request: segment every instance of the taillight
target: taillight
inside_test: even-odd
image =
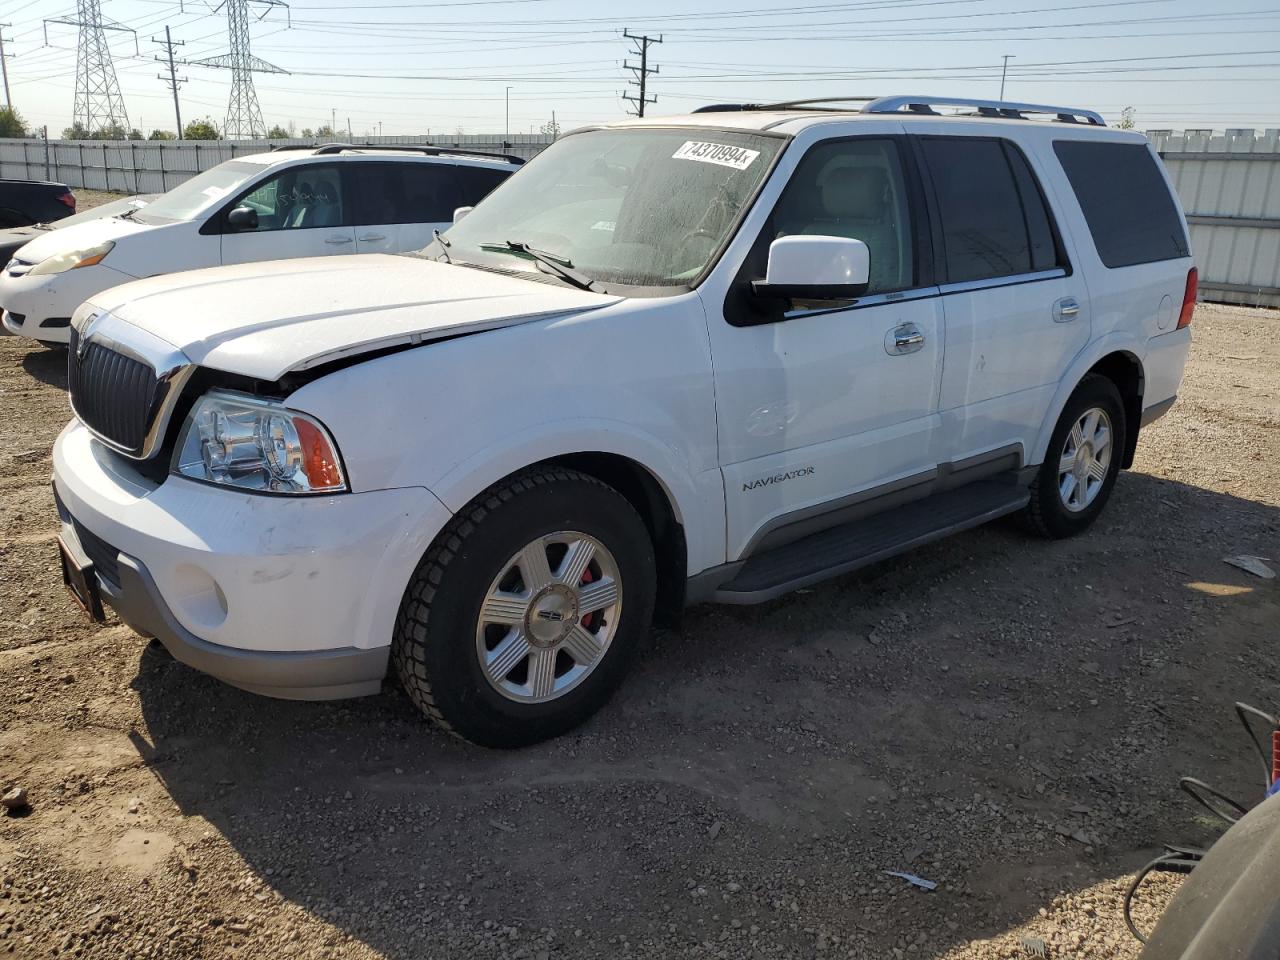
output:
[[[1193,267],[1188,272],[1181,311],[1176,329],[1181,329],[1190,326],[1197,297],[1198,285],[1198,273],[1197,268]]]
[[[58,196],[57,199],[59,200],[74,212],[76,209],[76,198],[72,192],[69,191]]]

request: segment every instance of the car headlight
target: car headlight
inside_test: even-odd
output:
[[[114,242],[106,241],[95,246],[52,256],[36,264],[27,272],[27,276],[59,274],[74,269],[91,266],[100,263],[114,247]]]
[[[198,480],[255,491],[286,494],[329,494],[348,490],[337,448],[326,429],[316,420],[276,402],[228,391],[210,391],[197,401],[185,423],[173,466],[174,473]]]

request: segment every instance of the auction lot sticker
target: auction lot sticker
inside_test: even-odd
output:
[[[730,145],[696,141],[687,141],[672,155],[672,159],[683,159],[725,166],[744,171],[759,156],[760,152]]]

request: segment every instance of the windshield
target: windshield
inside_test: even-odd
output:
[[[195,176],[156,198],[135,216],[138,221],[152,223],[187,221],[207,207],[220,202],[250,180],[262,173],[266,168],[260,164],[241,161],[227,161]]]
[[[557,273],[544,259],[548,256],[598,284],[615,283],[640,286],[681,286],[696,280],[725,242],[785,142],[778,137],[710,129],[662,129],[634,128],[577,133],[554,143],[491,194],[474,211],[444,234],[450,260],[512,270]],[[427,252],[441,253],[438,243]]]

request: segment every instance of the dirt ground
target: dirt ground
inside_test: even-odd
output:
[[[32,802],[28,815],[0,817],[0,955],[186,958],[706,957],[1003,958],[1026,956],[1042,941],[1048,958],[1135,958],[1139,951],[1120,919],[1120,898],[1133,872],[1166,842],[1209,843],[1216,832],[1176,788],[1177,776],[1192,773],[1252,802],[1261,790],[1230,706],[1238,698],[1273,710],[1280,673],[1280,580],[1264,581],[1221,562],[1228,554],[1280,555],[1280,314],[1201,305],[1183,396],[1171,414],[1144,432],[1136,469],[1121,476],[1110,507],[1091,533],[1069,542],[1045,543],[1001,522],[758,608],[696,608],[678,631],[657,633],[616,700],[576,734],[517,753],[473,749],[433,730],[391,683],[380,696],[342,703],[292,703],[256,698],[193,672],[120,625],[91,626],[64,595],[57,570],[49,446],[68,417],[63,355],[10,337],[0,341],[0,784],[25,786]],[[1157,878],[1136,915],[1149,928],[1177,881]],[[939,883],[928,893],[882,871],[906,870]]]

